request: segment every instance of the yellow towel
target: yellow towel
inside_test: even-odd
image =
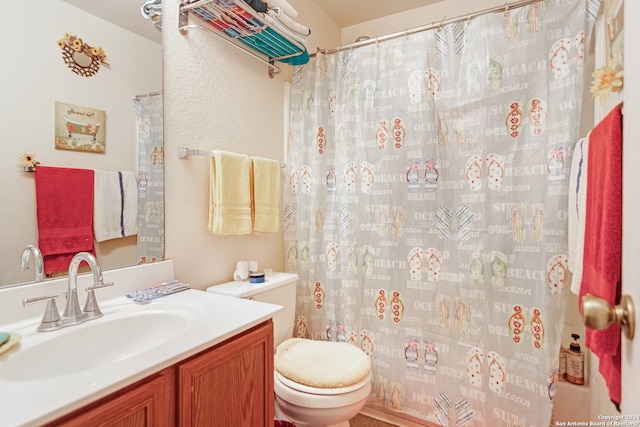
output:
[[[214,156],[211,160],[210,175],[210,204],[208,229],[214,234],[224,235],[239,234],[250,234],[252,230],[251,187],[251,162],[249,156],[221,151],[215,151]]]
[[[252,157],[252,170],[253,228],[256,233],[278,232],[280,224],[280,166],[278,161],[270,159],[256,157]]]

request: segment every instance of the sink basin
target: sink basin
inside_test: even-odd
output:
[[[9,357],[0,362],[0,380],[13,381],[41,380],[71,375],[109,366],[120,361],[142,354],[170,341],[205,317],[204,312],[193,304],[174,302],[162,302],[147,306],[142,306],[131,303],[118,305],[111,307],[103,307],[104,316],[102,318],[53,332],[32,333],[27,331],[21,333],[26,337],[17,349],[11,352]]]

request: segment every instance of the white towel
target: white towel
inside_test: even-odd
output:
[[[97,242],[138,234],[137,216],[138,194],[137,183],[134,173],[129,171],[117,172],[95,170],[94,175],[94,198],[93,221],[94,237]]]
[[[289,29],[295,32],[304,37],[310,36],[311,31],[308,27],[293,20],[290,16],[283,12],[281,8],[272,8],[267,11],[267,14],[273,18],[279,20],[283,24]]]
[[[571,291],[575,294],[579,294],[583,271],[583,260],[586,217],[586,207],[588,151],[589,140],[588,137],[581,139],[575,144],[571,166],[569,184],[568,213],[568,268],[572,272]]]
[[[294,19],[298,17],[298,12],[285,0],[267,0],[266,2],[269,8],[279,8],[290,17]]]
[[[284,36],[290,40],[300,43],[306,50],[306,38],[295,32],[289,29],[283,24],[278,20],[265,13],[260,13],[261,16],[267,24]]]

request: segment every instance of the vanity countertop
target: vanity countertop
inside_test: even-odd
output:
[[[48,422],[159,371],[265,321],[281,310],[280,306],[224,296],[191,289],[154,300],[145,304],[137,304],[122,296],[99,302],[105,316],[86,323],[51,332],[35,332],[41,317],[24,319],[14,323],[0,325],[0,330],[15,332],[22,334],[22,341],[13,348],[0,355],[0,426],[36,426]],[[188,308],[192,313],[179,331],[173,331],[170,339],[161,341],[151,349],[105,363],[99,369],[91,365],[91,361],[78,360],[78,355],[68,354],[71,364],[59,367],[70,371],[63,375],[45,371],[40,376],[37,371],[26,370],[26,378],[20,378],[20,373],[3,371],[2,365],[9,366],[22,356],[28,359],[30,353],[38,353],[32,349],[45,341],[62,338],[65,334],[78,333],[74,328],[84,328],[88,331],[96,331],[90,326],[110,323],[124,312],[137,316],[136,309],[143,315],[165,310],[167,306]],[[118,336],[107,329],[113,346],[119,346]],[[84,363],[88,363],[88,368],[76,367]],[[48,354],[42,354],[37,357],[48,358]],[[126,328],[127,322],[120,325]]]

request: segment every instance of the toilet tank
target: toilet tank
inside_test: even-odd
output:
[[[268,278],[266,278],[264,283],[251,283],[248,281],[233,281],[211,286],[206,289],[207,292],[215,293],[233,297],[249,299],[283,306],[284,309],[276,313],[273,318],[274,328],[274,348],[286,339],[292,337],[293,333],[296,302],[296,285],[299,277],[295,274],[275,272]]]

